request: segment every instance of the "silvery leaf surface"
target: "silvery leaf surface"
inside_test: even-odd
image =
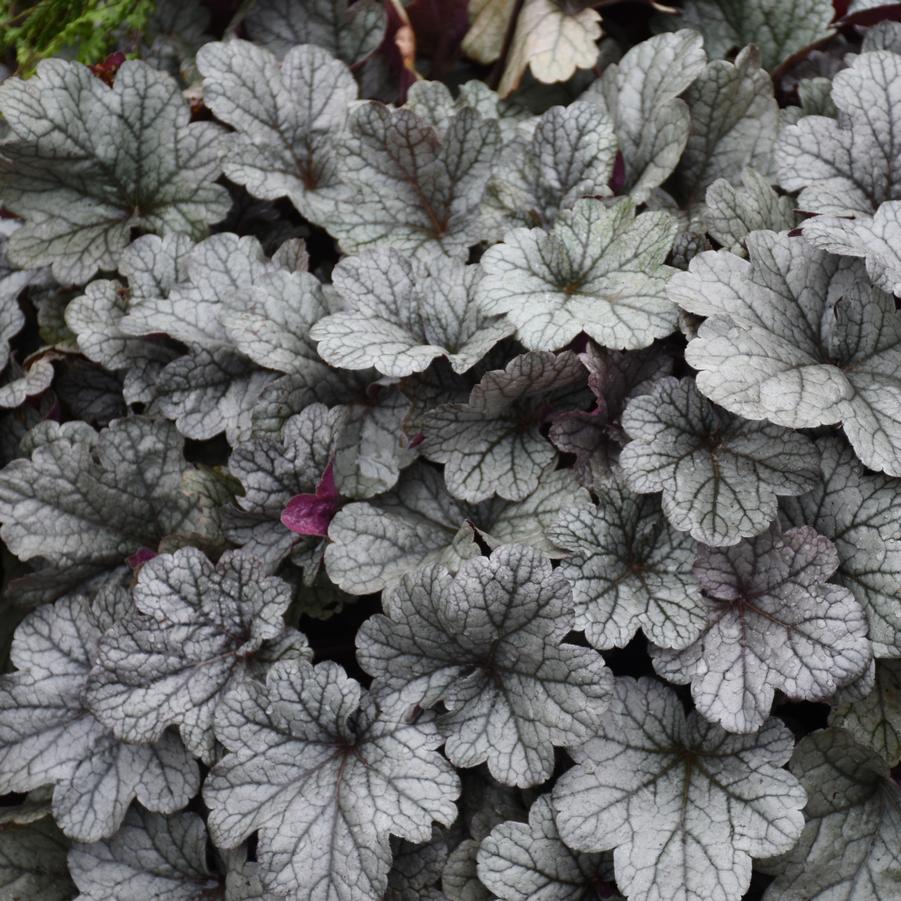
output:
[[[675,275],[668,285],[669,297],[690,313],[708,316],[686,350],[686,361],[698,371],[697,388],[709,399],[746,419],[763,419],[788,428],[808,428],[840,422],[859,459],[869,468],[901,476],[901,386],[897,373],[901,356],[901,318],[891,296],[871,286],[857,264],[813,248],[802,238],[762,231],[748,237],[749,262],[726,251],[702,253],[693,260],[688,272]]]
[[[901,530],[896,513],[901,500],[901,488],[896,480],[866,471],[856,457],[852,448],[837,436],[825,436],[816,442],[821,458],[821,477],[813,490],[797,498],[782,498],[781,505],[785,521],[792,526],[810,525],[833,542],[838,554],[839,566],[832,580],[850,589],[865,611],[869,625],[869,635],[876,657],[901,658],[901,615],[897,602],[897,586],[901,571]]]
[[[216,711],[229,691],[254,678],[272,657],[310,658],[312,653],[303,635],[285,626],[284,615],[292,599],[288,584],[274,576],[264,576],[260,562],[236,552],[226,552],[215,566],[197,548],[187,547],[170,554],[159,555],[141,566],[132,594],[136,611],[113,625],[100,640],[86,692],[91,711],[120,739],[136,742],[156,741],[168,727],[177,725],[189,750],[209,764],[215,761],[217,751],[213,729]]]
[[[673,648],[687,646],[699,636],[707,621],[707,612],[692,571],[696,550],[695,541],[666,522],[656,499],[630,492],[621,473],[615,472],[612,479],[597,491],[599,499],[597,506],[588,499],[581,499],[564,510],[549,531],[549,539],[570,553],[561,562],[559,570],[572,587],[575,606],[575,627],[583,631],[591,645],[600,649],[625,646],[640,628],[655,644]]]
[[[813,443],[804,435],[770,423],[747,421],[718,409],[699,393],[692,378],[658,380],[651,393],[630,400],[622,416],[622,426],[631,440],[623,449],[619,460],[631,489],[640,493],[662,492],[663,511],[674,528],[689,532],[697,541],[714,546],[728,546],[763,532],[777,518],[777,497],[802,495],[816,486],[819,475],[819,456]]]
[[[351,66],[372,53],[382,40],[386,26],[386,14],[383,6],[371,0],[350,4],[345,0],[260,0],[251,9],[245,20],[246,27],[252,39],[281,57],[298,44],[312,44],[321,47]]]
[[[850,734],[841,730],[828,729],[816,732],[801,739],[791,759],[790,768],[803,785],[809,798],[803,812],[807,823],[795,848],[780,857],[764,862],[763,870],[777,877],[765,894],[766,901],[806,901],[810,898],[834,896],[853,901],[876,901],[896,892],[901,857],[897,837],[901,829],[901,792],[884,761],[874,752],[856,742]]]
[[[739,901],[750,884],[752,858],[772,856],[792,848],[804,828],[805,792],[797,778],[782,769],[794,748],[791,733],[779,720],[769,719],[760,731],[749,735],[731,735],[692,712],[687,718],[674,692],[652,679],[617,679],[614,701],[592,739],[570,752],[577,764],[560,777],[552,794],[557,829],[566,846],[586,853],[613,849],[616,882],[627,897],[703,898],[707,901]]]
[[[354,370],[373,368],[385,376],[400,378],[426,369],[436,357],[445,357],[455,372],[461,373],[473,367],[499,341],[513,332],[513,327],[501,319],[484,314],[478,303],[479,268],[437,255],[418,264],[393,249],[369,252],[342,260],[333,271],[333,282],[343,303],[340,310],[319,320],[310,332],[321,358],[333,366]]]
[[[220,877],[209,869],[206,858],[206,830],[200,817],[193,813],[186,812],[163,816],[131,808],[122,827],[114,836],[94,843],[75,844],[69,854],[69,866],[74,880],[82,892],[78,897],[84,901],[102,901],[114,897],[128,897],[165,898],[174,901],[192,901],[222,890]]]
[[[236,133],[229,136],[223,164],[225,175],[260,199],[273,200],[287,196],[302,215],[315,222],[341,193],[335,147],[350,105],[357,99],[357,85],[348,68],[323,49],[305,41],[289,50],[281,60],[266,48],[241,40],[206,44],[198,54],[197,65],[203,75],[204,100],[219,120],[235,128]]]
[[[603,715],[609,695],[610,675],[597,652],[561,642],[573,623],[569,585],[536,550],[517,544],[496,548],[489,557],[476,557],[464,563],[453,577],[441,564],[432,564],[408,574],[382,599],[386,614],[377,614],[365,622],[357,634],[357,655],[362,666],[375,677],[373,690],[386,698],[385,704],[431,707],[441,700],[448,712],[438,720],[446,739],[445,753],[455,765],[466,767],[486,762],[493,776],[505,784],[527,786],[546,780],[553,767],[553,746],[576,744],[587,737]]]
[[[12,131],[0,149],[0,192],[4,205],[25,219],[25,225],[9,239],[10,260],[26,269],[50,265],[56,278],[63,283],[83,283],[99,270],[115,269],[134,228],[159,234],[182,233],[198,240],[210,225],[224,218],[231,206],[226,189],[214,182],[221,172],[223,130],[211,122],[190,123],[189,109],[175,80],[140,61],[124,62],[111,88],[79,63],[53,59],[40,62],[37,77],[26,80],[10,77],[0,87],[0,107]]]
[[[507,500],[521,501],[534,491],[542,474],[551,469],[557,458],[556,448],[539,432],[544,417],[554,406],[576,396],[584,380],[584,370],[575,354],[565,351],[558,355],[548,352],[531,352],[515,357],[504,369],[488,371],[472,390],[466,403],[441,404],[427,411],[418,423],[424,438],[419,450],[426,459],[444,464],[445,483],[453,496],[473,504],[497,495]]]
[[[153,744],[129,744],[116,740],[90,712],[87,701],[87,684],[102,633],[130,608],[127,592],[114,585],[102,591],[93,602],[77,594],[38,608],[18,626],[10,656],[18,671],[2,677],[0,688],[0,783],[5,791],[28,791],[42,785],[53,785],[52,811],[57,822],[67,834],[85,842],[114,834],[133,798],[156,811],[171,812],[185,805],[200,787],[197,764],[173,734],[158,735]]]
[[[448,826],[455,817],[459,782],[453,770],[436,751],[442,740],[429,713],[409,721],[402,712],[382,710],[332,661],[316,665],[294,660],[276,663],[269,671],[265,685],[250,680],[231,693],[217,713],[216,734],[229,753],[214,766],[204,785],[204,799],[211,812],[208,823],[213,841],[221,848],[234,848],[253,832],[259,832],[259,874],[265,889],[282,896],[303,886],[311,901],[380,901],[385,891],[392,857],[389,833],[413,841],[425,841],[431,834],[433,820]]]
[[[611,207],[587,198],[559,215],[551,232],[540,229],[515,229],[483,255],[481,265],[486,274],[477,289],[483,310],[490,315],[504,315],[516,327],[518,339],[530,350],[554,350],[564,347],[582,331],[602,346],[618,349],[635,349],[648,346],[653,340],[671,333],[676,327],[676,310],[666,298],[666,281],[671,271],[664,263],[676,231],[675,222],[663,212],[635,213],[634,203],[625,199]]]
[[[806,525],[780,534],[775,528],[737,546],[718,549],[701,546],[694,571],[709,609],[707,627],[695,643],[681,650],[652,650],[654,668],[672,683],[690,684],[697,711],[729,731],[749,733],[761,727],[769,713],[777,688],[793,699],[824,700],[865,673],[873,663],[864,612],[849,590],[826,581],[838,566],[836,547]]]

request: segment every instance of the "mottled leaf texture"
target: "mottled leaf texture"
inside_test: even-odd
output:
[[[804,211],[821,214],[805,223],[805,235],[817,245],[832,252],[866,258],[868,270],[880,288],[893,292],[901,280],[901,260],[898,249],[899,225],[898,201],[901,197],[901,176],[898,169],[901,150],[897,136],[900,125],[899,106],[901,99],[901,55],[885,50],[859,54],[849,67],[836,75],[832,83],[832,98],[841,115],[839,119],[823,116],[807,116],[782,132],[775,157],[782,186],[791,191],[800,191],[796,203]]]
[[[831,253],[865,258],[868,275],[878,287],[890,293],[901,294],[901,250],[898,243],[901,238],[901,201],[886,201],[880,205],[872,217],[842,218],[822,215],[811,218],[803,230],[805,237],[813,244]]]
[[[683,96],[692,116],[688,138],[676,175],[680,197],[691,203],[700,203],[704,198],[706,189],[719,178],[737,181],[743,169],[752,167],[762,172],[769,171],[779,125],[779,110],[770,76],[760,65],[760,55],[755,47],[746,47],[739,52],[733,63],[720,60],[711,61]]]
[[[872,690],[862,698],[843,701],[832,708],[829,719],[830,724],[847,730],[862,744],[874,750],[891,766],[896,766],[901,760],[901,661],[878,661],[876,665],[875,684]]]
[[[133,336],[121,328],[120,323],[133,306],[154,298],[167,297],[178,282],[186,278],[186,265],[193,243],[186,235],[175,234],[162,237],[148,235],[138,238],[121,253],[118,270],[127,278],[127,287],[117,280],[97,279],[89,283],[82,294],[72,299],[65,309],[65,323],[77,337],[78,349],[90,360],[112,370],[138,369],[154,373],[177,356],[177,352],[161,343]],[[145,401],[147,397],[128,397],[129,400]]]
[[[137,742],[156,741],[170,725],[178,725],[187,747],[209,764],[217,758],[212,722],[225,694],[253,677],[263,662],[280,652],[295,657],[312,657],[304,636],[284,625],[284,614],[292,600],[290,586],[279,578],[263,576],[263,569],[257,560],[228,551],[215,566],[197,548],[185,547],[172,554],[161,554],[141,566],[132,596],[137,613],[118,622],[101,639],[88,688],[88,699],[92,712],[120,739]]]
[[[858,743],[847,732],[829,729],[813,733],[799,741],[789,767],[802,783],[809,797],[803,813],[807,821],[800,839],[793,850],[774,861],[767,861],[765,869],[777,876],[765,895],[766,901],[806,901],[835,898],[844,901],[881,901],[897,895],[901,865],[901,789],[891,777],[885,763],[874,753]]]
[[[185,805],[199,788],[198,767],[173,734],[161,735],[154,745],[128,745],[115,740],[88,710],[86,695],[88,677],[102,632],[128,610],[128,594],[115,586],[103,590],[93,603],[80,596],[70,596],[50,605],[41,605],[18,626],[10,657],[18,671],[0,678],[0,791],[27,791],[43,785],[54,785],[52,807],[55,820],[69,836],[90,842],[114,834],[134,797],[147,807],[168,813]]]
[[[170,901],[196,901],[208,897],[216,897],[221,889],[221,879],[209,869],[206,858],[206,830],[200,817],[193,813],[178,813],[167,817],[131,808],[121,829],[112,838],[89,844],[75,844],[69,854],[69,865],[72,877],[81,891],[79,898],[85,901],[106,901],[113,898],[165,899]]]
[[[25,316],[18,302],[18,298],[23,289],[33,283],[40,283],[46,279],[46,273],[41,271],[24,271],[17,268],[10,263],[7,257],[9,237],[22,227],[16,220],[0,219],[0,372],[6,367],[10,359],[10,340],[20,332],[25,324]]]
[[[751,231],[767,229],[777,232],[795,227],[794,200],[790,197],[777,194],[765,177],[754,169],[748,168],[741,173],[741,187],[736,187],[727,179],[721,178],[711,184],[706,191],[706,206],[703,216],[708,233],[720,244],[729,250],[739,253],[745,239]]]
[[[698,30],[703,37],[705,48],[710,57],[724,58],[732,51],[753,43],[760,49],[762,67],[772,70],[801,50],[832,35],[830,27],[834,12],[831,0],[799,0],[787,4],[779,0],[688,0],[678,18],[679,25]]]
[[[76,889],[69,875],[66,861],[69,842],[49,817],[32,823],[5,823],[0,826],[0,893],[13,901],[36,899],[43,901],[69,901],[76,895]]]
[[[774,529],[730,549],[700,548],[694,572],[709,608],[709,621],[704,633],[693,645],[678,651],[654,649],[654,667],[671,682],[690,683],[696,707],[706,717],[732,732],[753,732],[764,724],[777,689],[794,699],[825,700],[863,674],[872,663],[865,618],[860,606],[848,589],[826,582],[837,568],[838,558],[833,544],[809,527],[800,527],[780,534]]]
[[[85,282],[99,269],[114,269],[134,229],[162,234],[176,232],[199,238],[229,211],[227,189],[214,183],[221,171],[222,130],[211,122],[191,123],[189,109],[175,80],[137,60],[123,63],[111,88],[81,64],[53,58],[39,63],[37,76],[27,80],[8,78],[0,87],[0,108],[13,134],[0,145],[0,198],[5,206],[25,219],[25,225],[10,237],[9,259],[27,269],[51,264],[55,277],[62,282]]]
[[[344,422],[336,442],[334,473],[337,487],[342,496],[352,498],[372,497],[394,487],[402,469],[412,463],[418,454],[404,429],[412,401],[395,386],[372,383],[376,377],[370,370],[359,373],[328,369],[323,364],[323,375],[312,380],[308,375],[276,379],[263,393],[253,413],[254,433],[261,436],[277,433],[294,414],[317,401],[337,405],[336,416]]]
[[[616,136],[611,118],[593,104],[576,101],[567,107],[555,106],[545,112],[537,122],[524,126],[515,148],[507,151],[513,163],[499,168],[490,184],[487,201],[496,217],[498,231],[513,226],[551,225],[560,210],[568,208],[582,197],[605,197],[611,194],[609,184],[613,171],[617,151]]]
[[[781,768],[791,754],[793,743],[790,731],[776,719],[769,719],[755,735],[730,735],[693,712],[686,717],[674,692],[651,679],[620,678],[616,683],[614,702],[593,738],[571,753],[577,765],[560,777],[552,795],[558,831],[568,847],[590,853],[614,848],[615,880],[627,898],[658,898],[670,901],[739,901],[750,884],[752,858],[772,856],[792,848],[802,831],[805,792],[796,778]]]
[[[393,855],[393,865],[388,880],[388,890],[383,901],[448,901],[445,897],[435,886],[440,882],[443,869],[446,862],[453,833],[435,826],[430,840],[421,844],[414,844],[407,842],[398,842],[398,846]]]
[[[676,529],[689,532],[696,540],[712,546],[732,545],[761,533],[777,518],[777,496],[800,495],[814,487],[819,475],[819,457],[813,443],[802,434],[765,422],[754,422],[735,417],[715,407],[699,393],[692,378],[669,378],[658,381],[650,394],[631,399],[622,417],[622,427],[633,440],[624,448],[619,459],[630,488],[640,493],[662,492],[662,507],[667,518]]]
[[[631,48],[619,63],[607,66],[601,78],[592,84],[581,98],[599,104],[613,119],[619,148],[622,154],[624,167],[623,190],[631,195],[635,203],[642,203],[676,168],[689,136],[690,118],[688,107],[679,97],[704,70],[705,60],[701,37],[695,31],[683,30],[673,34],[657,35]]]
[[[725,251],[703,253],[693,259],[688,273],[679,273],[669,282],[669,296],[688,312],[708,317],[686,350],[686,361],[698,371],[697,388],[711,400],[738,415],[794,428],[807,428],[840,422],[859,459],[868,467],[901,476],[901,320],[892,297],[872,287],[857,265],[812,248],[803,238],[763,231],[748,236],[749,262]]]
[[[869,635],[877,657],[901,658],[901,608],[898,603],[898,585],[901,578],[901,531],[898,520],[898,511],[901,506],[901,484],[884,476],[868,473],[856,458],[852,449],[837,436],[825,436],[816,443],[821,457],[821,476],[814,490],[798,498],[785,498],[782,503],[784,516],[790,525],[809,524],[834,543],[839,557],[839,567],[832,580],[850,589],[865,610],[869,623]]]
[[[556,827],[550,796],[546,795],[537,799],[529,810],[529,823],[505,822],[495,827],[481,843],[478,854],[478,874],[480,881],[501,901],[593,901],[603,889],[607,890],[601,897],[609,898],[616,897],[610,890],[613,874],[612,860],[609,854],[580,853],[569,849],[561,840]]]
[[[217,714],[216,735],[230,752],[211,770],[204,787],[204,798],[210,810],[209,829],[216,845],[233,849],[253,831],[260,833],[257,855],[263,887],[278,895],[292,895],[315,901],[379,901],[385,892],[392,857],[388,833],[416,842],[430,838],[433,820],[448,826],[455,819],[459,781],[453,770],[435,750],[443,741],[428,713],[408,720],[402,711],[386,712],[334,663],[324,662],[315,667],[304,661],[283,661],[270,668],[265,687],[250,680],[230,694]]]
[[[368,594],[396,584],[402,576],[430,563],[440,563],[455,572],[464,560],[479,554],[473,531],[467,522],[470,509],[447,493],[441,473],[428,465],[414,464],[403,475],[392,491],[369,502],[350,504],[338,511],[329,528],[329,543],[325,551],[325,564],[330,579],[343,590],[355,594]]]
[[[42,441],[28,458],[15,459],[0,472],[0,536],[13,553],[22,560],[40,558],[58,567],[83,566],[105,571],[122,565],[130,554],[143,547],[155,549],[163,538],[177,534],[194,536],[194,540],[215,537],[218,530],[214,499],[200,492],[188,494],[181,481],[189,474],[202,486],[209,480],[206,474],[187,463],[183,456],[183,441],[171,424],[137,416],[114,421],[98,434],[82,423],[49,424]]]
[[[514,358],[504,369],[488,372],[472,390],[467,403],[442,404],[423,415],[420,425],[424,438],[420,448],[425,458],[443,464],[447,488],[456,498],[476,503],[496,494],[508,500],[522,500],[534,491],[542,474],[553,466],[557,458],[556,450],[539,431],[546,410],[559,398],[584,383],[584,370],[575,354],[567,351],[557,355],[547,352],[531,352]]]
[[[598,489],[599,505],[583,499],[568,506],[548,533],[550,540],[572,553],[562,561],[559,571],[571,585],[575,602],[575,628],[584,631],[590,645],[600,649],[625,646],[640,627],[656,645],[674,648],[687,646],[699,636],[707,620],[707,612],[692,574],[696,545],[690,537],[676,530],[664,520],[657,498],[636,496],[627,488],[621,475],[615,471],[612,480]]]
[[[393,704],[415,704],[428,709],[441,700],[448,712],[438,720],[447,740],[445,751],[452,764],[467,767],[486,762],[493,776],[505,784],[524,786],[538,784],[550,776],[554,761],[553,746],[570,746],[586,739],[601,719],[609,697],[610,675],[596,651],[561,643],[573,623],[570,591],[566,582],[536,550],[524,546],[504,545],[485,556],[466,561],[454,577],[441,564],[428,565],[404,577],[396,588],[382,596],[386,615],[374,615],[361,626],[357,639],[358,660],[375,678],[374,689]]]
[[[358,0],[351,5],[344,0],[257,0],[245,20],[246,28],[253,39],[281,57],[297,44],[316,44],[350,65],[362,60],[376,49],[384,35],[386,24],[385,6],[375,0]]]
[[[647,212],[636,216],[633,202],[624,199],[611,208],[596,200],[581,200],[570,210],[560,214],[550,234],[541,229],[515,229],[483,255],[481,264],[486,274],[477,289],[484,312],[494,315],[503,314],[516,326],[518,339],[529,349],[552,350],[563,347],[583,331],[604,347],[626,349],[642,348],[676,329],[676,309],[666,298],[666,281],[671,271],[663,265],[676,232],[676,222],[663,212]]]
[[[328,216],[327,227],[348,254],[376,245],[392,246],[407,254],[426,248],[439,248],[450,256],[465,257],[468,247],[485,237],[479,209],[500,143],[499,125],[469,107],[457,111],[440,131],[424,116],[409,108],[391,109],[380,103],[368,102],[355,107],[349,114],[345,135],[338,145],[339,174],[348,187],[346,197]]]
[[[226,175],[258,198],[273,200],[285,195],[306,218],[318,221],[340,192],[336,168],[335,143],[347,114],[348,105],[357,99],[357,85],[347,67],[322,49],[308,44],[291,48],[280,63],[272,52],[244,40],[206,44],[198,54],[197,65],[204,77],[204,101],[219,119],[234,127],[238,133],[230,138],[223,165]]]
[[[393,249],[373,251],[341,261],[333,271],[333,283],[343,301],[341,310],[323,318],[312,327],[311,337],[318,342],[318,353],[330,365],[358,371],[372,367],[385,376],[402,377],[425,370],[435,358],[445,356],[455,372],[465,372],[481,360],[495,344],[514,330],[507,322],[484,314],[477,303],[479,268],[441,256],[432,256],[418,263]]]
[[[551,558],[566,554],[549,539],[550,528],[560,514],[575,498],[579,486],[569,470],[554,470],[543,475],[534,492],[522,501],[512,502],[494,499],[475,505],[462,504],[448,493],[440,473],[433,466],[415,464],[405,471],[395,489],[367,503],[349,504],[338,511],[329,528],[330,542],[325,552],[325,563],[330,578],[344,590],[354,594],[368,594],[396,584],[403,575],[429,563],[441,563],[454,573],[463,561],[479,554],[475,534],[492,547],[502,543],[529,544]]]
[[[260,371],[259,365],[275,371],[301,375],[315,382],[327,371],[309,338],[309,328],[328,308],[317,278],[290,265],[290,254],[278,252],[268,261],[257,238],[226,233],[213,236],[194,247],[184,262],[186,277],[168,291],[133,297],[127,313],[118,325],[127,334],[145,336],[162,332],[187,345],[190,352],[172,361],[161,371],[154,388],[162,414],[173,420],[185,436],[203,440],[225,431],[232,444],[250,434],[252,414],[262,392],[275,378],[273,373]],[[283,247],[296,250],[293,241]]]

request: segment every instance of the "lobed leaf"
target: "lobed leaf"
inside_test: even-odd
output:
[[[662,492],[663,511],[676,530],[687,531],[698,541],[715,546],[728,546],[763,532],[777,517],[777,496],[798,496],[815,487],[820,461],[813,443],[801,434],[771,424],[743,420],[718,409],[699,393],[692,378],[659,380],[651,393],[630,400],[622,416],[622,426],[632,439],[623,449],[619,460],[630,488],[640,493]]]
[[[806,526],[778,534],[775,529],[728,549],[700,548],[694,571],[709,609],[706,630],[693,645],[675,651],[655,649],[652,655],[655,669],[669,681],[690,685],[697,710],[729,731],[748,733],[760,728],[768,716],[776,688],[792,698],[824,700],[865,673],[872,663],[863,611],[849,590],[826,582],[837,567],[837,554],[832,543]]]
[[[434,750],[442,740],[428,714],[411,721],[377,707],[337,665],[328,661],[314,667],[306,661],[277,662],[269,671],[265,686],[249,680],[229,694],[217,714],[216,734],[229,753],[212,768],[204,787],[204,798],[211,812],[208,823],[214,843],[223,848],[234,848],[253,831],[259,831],[258,861],[261,881],[267,890],[283,896],[303,886],[311,901],[380,901],[385,890],[392,857],[388,833],[419,842],[429,838],[433,819],[448,826],[455,816],[459,782],[451,767]]]
[[[797,778],[782,769],[794,746],[790,731],[776,719],[769,719],[757,734],[732,736],[693,713],[686,717],[674,693],[651,679],[622,678],[616,681],[614,701],[593,738],[572,752],[577,765],[559,778],[552,795],[558,831],[568,848],[588,853],[614,849],[614,867],[618,885],[627,897],[703,898],[712,901],[739,901],[751,881],[751,858],[770,856],[792,848],[802,831],[805,792]]]
[[[573,745],[587,738],[600,719],[608,700],[609,672],[595,651],[561,643],[572,624],[569,587],[538,552],[525,546],[505,545],[494,550],[489,558],[479,557],[464,562],[454,577],[443,567],[434,563],[407,575],[382,599],[386,615],[374,615],[359,628],[356,651],[361,665],[375,677],[374,690],[387,698],[386,703],[430,708],[441,700],[448,712],[438,720],[447,740],[445,751],[452,764],[466,767],[486,762],[493,776],[505,784],[528,786],[548,779],[553,767],[553,745]]]
[[[0,196],[5,206],[24,218],[26,224],[11,236],[8,248],[11,260],[26,269],[50,265],[56,278],[63,283],[84,283],[99,270],[115,269],[134,229],[160,234],[181,233],[197,239],[227,214],[230,204],[226,189],[214,183],[221,171],[222,130],[211,122],[190,123],[189,111],[173,78],[138,61],[125,61],[110,88],[79,63],[54,59],[41,61],[33,79],[8,78],[0,88],[0,108],[13,133],[0,148]]]
[[[554,350],[565,346],[583,331],[602,346],[623,349],[647,347],[653,340],[671,333],[676,326],[675,308],[666,300],[665,287],[670,270],[663,265],[675,235],[675,222],[662,212],[635,214],[634,204],[626,199],[609,208],[594,200],[583,200],[559,215],[550,234],[541,229],[515,229],[483,255],[481,264],[486,274],[477,289],[483,311],[491,315],[504,314],[517,329],[517,338],[531,350]]]
[[[747,262],[725,251],[704,253],[693,259],[688,273],[680,273],[669,282],[669,296],[688,312],[710,316],[686,349],[686,361],[699,371],[696,384],[702,394],[731,412],[750,419],[763,419],[790,428],[807,428],[840,422],[863,464],[891,475],[901,475],[901,416],[901,383],[896,376],[901,358],[901,319],[890,296],[871,287],[855,267],[785,233],[757,232],[747,239],[751,260]]]

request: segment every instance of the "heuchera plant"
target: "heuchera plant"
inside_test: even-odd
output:
[[[873,0],[442,0],[159,0],[142,23],[71,48],[79,29],[41,39],[63,53],[24,71],[0,67],[0,795],[0,900],[79,901],[900,901],[901,885],[901,32],[897,5]]]

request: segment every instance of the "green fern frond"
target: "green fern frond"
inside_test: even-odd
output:
[[[0,45],[3,50],[14,49],[20,74],[29,74],[40,59],[57,55],[65,55],[86,63],[94,63],[104,58],[115,46],[123,32],[142,33],[155,7],[155,0],[41,0],[24,4],[15,0],[0,0]]]

